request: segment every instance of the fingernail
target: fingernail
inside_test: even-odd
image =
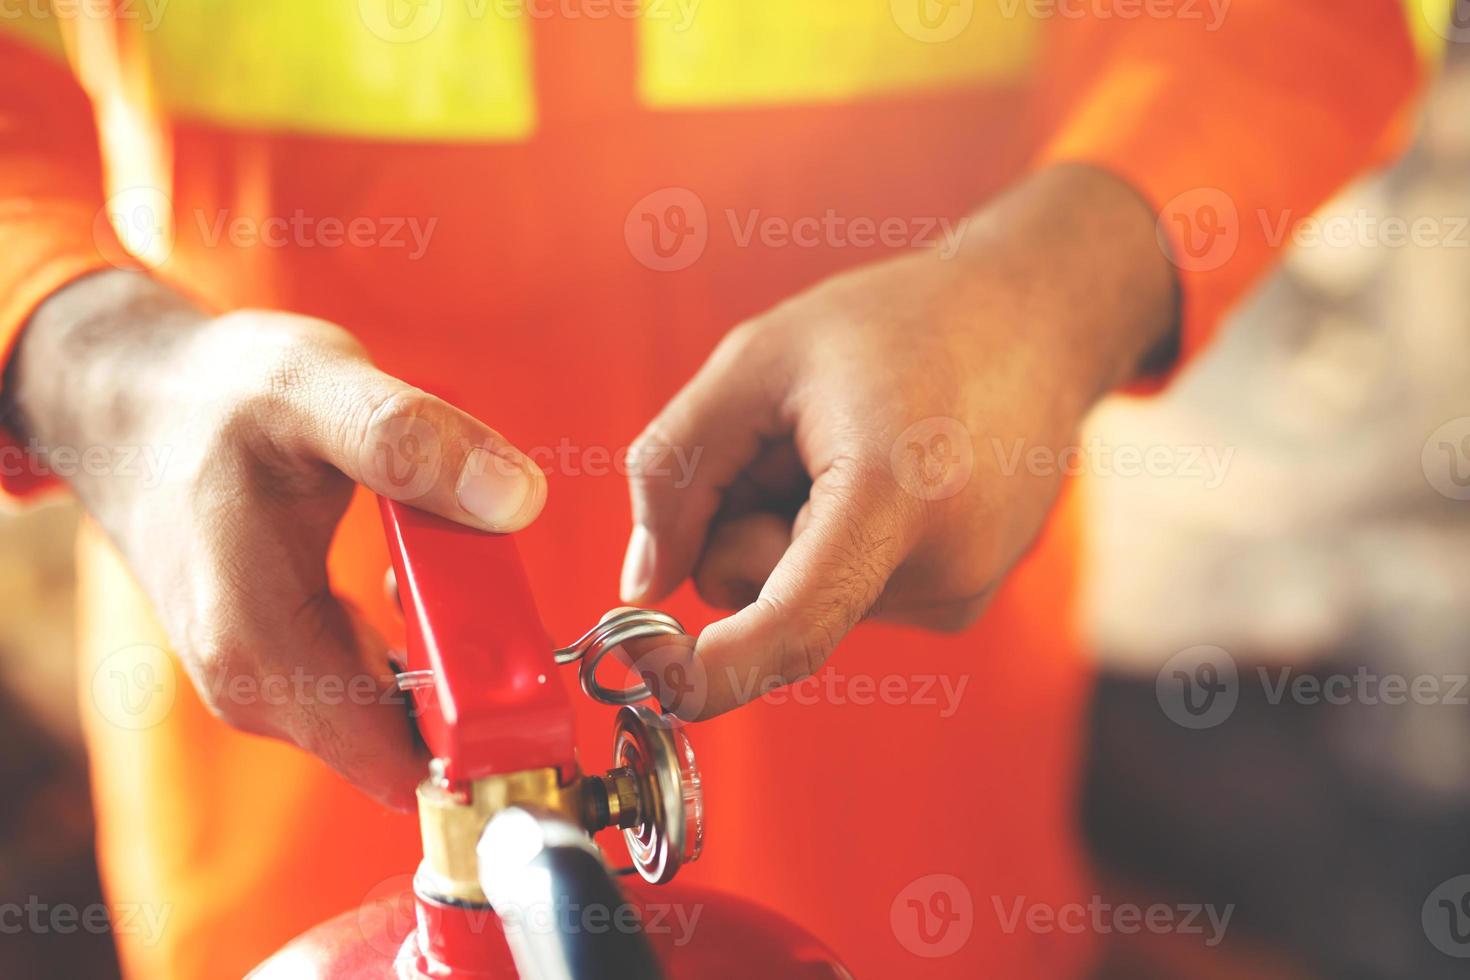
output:
[[[504,528],[520,514],[534,490],[534,485],[526,465],[481,448],[474,448],[467,455],[456,486],[456,494],[461,506],[482,523],[494,529]]]
[[[622,602],[637,602],[648,590],[651,585],[654,557],[652,536],[643,525],[639,524],[634,526],[630,536],[621,574],[620,591]]]

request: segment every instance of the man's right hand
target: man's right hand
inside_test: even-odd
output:
[[[97,446],[147,448],[166,461],[160,477],[82,472],[69,479],[82,503],[116,543],[152,602],[183,665],[210,710],[237,728],[293,742],[316,754],[375,799],[405,809],[426,769],[399,698],[380,696],[393,685],[385,642],[331,591],[326,569],[327,549],[356,483],[471,527],[506,532],[524,528],[540,513],[547,485],[538,467],[493,430],[457,409],[376,369],[348,331],[324,321],[279,312],[241,311],[210,318],[170,289],[139,273],[118,271],[82,278],[48,299],[30,320],[11,365],[9,392],[22,430],[48,452]]]

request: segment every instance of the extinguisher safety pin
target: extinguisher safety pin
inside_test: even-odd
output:
[[[641,683],[626,688],[616,689],[605,687],[596,678],[598,666],[607,653],[629,641],[657,636],[685,635],[686,631],[676,619],[663,612],[632,607],[619,607],[605,614],[598,624],[571,645],[554,651],[555,663],[566,665],[580,660],[579,677],[581,689],[594,700],[613,705],[631,705],[653,697],[646,685]]]
[[[434,680],[434,671],[430,669],[422,669],[396,673],[395,679],[398,690],[405,691],[428,688],[433,686]]]

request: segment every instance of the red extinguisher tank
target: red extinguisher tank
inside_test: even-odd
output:
[[[831,980],[850,977],[829,949],[793,923],[751,902],[707,890],[666,885],[681,865],[697,858],[705,840],[702,783],[687,736],[679,724],[642,705],[647,689],[610,690],[597,682],[597,664],[608,651],[633,640],[684,634],[680,625],[661,612],[616,609],[571,647],[554,651],[541,625],[514,542],[508,536],[480,533],[396,503],[383,500],[382,511],[405,621],[406,661],[399,686],[412,691],[417,723],[435,761],[417,793],[425,857],[411,881],[306,932],[253,971],[252,980],[629,980],[760,977],[764,980]],[[614,736],[614,767],[605,775],[582,774],[576,759],[570,701],[555,675],[557,665],[580,661],[583,692],[621,707]],[[622,829],[638,878],[615,879],[591,835],[608,827]]]
[[[662,975],[670,980],[748,980],[755,975],[765,980],[839,980],[850,976],[826,946],[790,921],[754,903],[714,891],[670,885],[657,887],[634,881],[623,889],[630,903],[637,908]],[[402,951],[413,948],[415,923],[413,892],[405,890],[340,915],[307,931],[258,967],[249,980],[427,980],[431,975],[417,972]],[[499,956],[480,972],[455,972],[454,977],[473,977],[477,980],[516,980],[519,976],[495,924],[486,923],[491,932],[479,938],[500,943]]]

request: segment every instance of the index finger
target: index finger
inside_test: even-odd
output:
[[[890,579],[914,545],[917,527],[890,474],[883,468],[836,465],[819,476],[813,485],[807,518],[753,604],[706,628],[686,657],[673,659],[646,677],[662,704],[684,720],[700,720],[716,716],[775,689],[811,675],[825,662],[841,639],[874,608]],[[692,698],[675,686],[676,679],[698,676],[706,687],[703,697]]]

